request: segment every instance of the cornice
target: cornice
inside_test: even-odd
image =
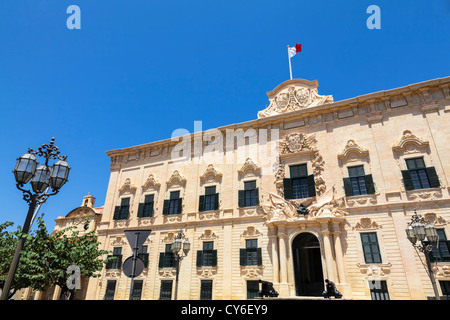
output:
[[[334,121],[342,120],[336,113],[350,108],[353,112],[362,106],[368,106],[370,111],[364,114],[367,116],[373,113],[383,113],[391,111],[389,99],[396,96],[404,96],[407,101],[411,93],[415,92],[423,97],[421,102],[411,105],[409,100],[405,106],[394,108],[410,107],[413,105],[426,105],[442,99],[432,99],[428,90],[432,88],[437,88],[443,90],[446,99],[450,99],[450,77],[445,77],[413,84],[397,88],[380,91],[367,94],[347,99],[307,108],[282,114],[232,124],[215,128],[225,134],[226,130],[254,128],[262,127],[266,125],[279,124],[283,122],[297,120],[313,116],[321,117],[324,113],[335,112]],[[135,146],[111,150],[105,153],[110,157],[121,156],[147,150],[152,150],[160,148],[169,148],[178,144],[179,140],[166,139]],[[386,106],[386,110],[372,110],[375,101],[380,101]],[[296,82],[301,81],[314,86],[317,82],[298,79],[293,79],[283,83],[283,87],[290,81]],[[267,94],[275,94],[281,85],[281,84]],[[194,141],[194,133],[179,138],[184,138],[189,137]],[[305,126],[309,125],[306,122]]]

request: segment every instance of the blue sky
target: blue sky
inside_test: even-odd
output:
[[[96,206],[103,206],[109,179],[109,160],[105,151],[169,138],[175,129],[182,128],[193,131],[194,121],[202,120],[204,130],[254,119],[268,103],[266,93],[290,78],[286,45],[302,44],[304,51],[292,58],[293,77],[319,81],[319,94],[332,94],[335,101],[450,75],[450,0],[417,1],[352,0],[348,1],[234,0],[129,0],[125,1],[83,0],[2,0],[0,4],[0,133],[2,138],[2,155],[0,159],[0,173],[2,206],[0,222],[9,221],[22,226],[26,216],[27,206],[15,184],[12,172],[17,157],[55,137],[55,143],[67,157],[72,170],[68,182],[57,196],[51,197],[42,208],[49,230],[54,228],[54,219],[81,205],[82,197],[89,192],[97,198]],[[377,4],[381,10],[381,30],[370,30],[366,27],[367,7]],[[67,9],[72,4],[81,8],[81,30],[70,30],[66,27]]]

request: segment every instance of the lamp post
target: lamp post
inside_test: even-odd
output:
[[[171,250],[174,255],[176,262],[176,275],[175,294],[174,299],[177,300],[178,287],[179,273],[180,264],[182,259],[187,256],[187,255],[190,250],[190,244],[189,240],[185,236],[180,226],[180,230],[178,234],[174,240],[171,246]]]
[[[59,148],[53,145],[55,138],[52,138],[50,144],[44,144],[35,151],[29,148],[27,153],[17,159],[16,165],[13,171],[16,182],[16,187],[23,192],[23,199],[29,204],[29,209],[22,230],[22,234],[28,234],[32,223],[34,213],[37,206],[43,204],[49,197],[58,193],[60,189],[68,180],[68,176],[70,169],[66,160],[67,156],[60,156]],[[3,289],[0,300],[7,300],[18,265],[20,257],[20,253],[25,243],[25,237],[19,237],[15,252]],[[35,156],[44,157],[44,163],[39,166]],[[32,191],[24,189],[24,185],[30,182]],[[49,159],[58,160],[51,166],[49,166]],[[51,187],[52,192],[48,193]]]
[[[432,245],[424,242],[426,237],[431,243],[436,243],[439,237],[435,228],[432,223],[426,221],[422,216],[417,214],[415,210],[410,222],[405,230],[407,235],[408,240],[412,243],[412,245],[424,254],[426,261],[429,276],[432,283],[433,289],[435,294],[436,300],[440,300],[440,297],[436,282],[433,271],[431,265],[429,254],[432,250]],[[417,240],[421,243],[416,244]]]

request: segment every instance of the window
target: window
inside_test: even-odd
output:
[[[372,232],[370,233],[361,233],[361,240],[364,254],[365,262],[365,263],[370,264],[377,263],[381,263],[381,257],[376,232]]]
[[[116,280],[108,280],[107,283],[106,290],[104,298],[104,300],[114,300],[115,291],[116,285]]]
[[[153,216],[154,198],[154,194],[150,194],[152,195],[146,195],[145,198],[144,203],[140,203],[139,205],[137,217],[151,217]]]
[[[161,283],[160,293],[160,297],[159,300],[171,300],[172,294],[172,280],[162,280]]]
[[[388,291],[386,281],[369,281],[369,285],[370,289],[371,297],[372,300],[390,300]]]
[[[244,266],[253,265],[262,265],[262,259],[261,248],[257,248],[257,239],[247,239],[246,242],[246,248],[244,249],[240,249],[240,264]]]
[[[200,212],[205,211],[217,210],[219,208],[218,201],[218,193],[216,193],[216,189],[215,185],[210,187],[205,187],[205,195],[201,195],[199,199],[199,210]]]
[[[405,188],[407,190],[412,190],[430,188],[436,188],[440,186],[440,183],[434,167],[425,167],[425,163],[422,157],[420,158],[406,159],[407,170],[402,170],[402,174]]]
[[[442,293],[442,295],[447,296],[447,298],[450,298],[450,281],[439,281]]]
[[[108,269],[119,269],[121,268],[122,260],[122,252],[121,254],[122,248],[120,247],[116,247],[114,248],[113,249],[113,254],[108,256],[108,258],[110,257],[114,257],[114,259],[109,260],[107,263],[105,268]]]
[[[149,255],[147,251],[148,250],[148,246],[142,246],[138,251],[137,256],[143,261],[145,269],[146,267],[147,269],[149,260]]]
[[[128,219],[129,212],[129,208],[130,198],[122,198],[121,201],[121,205],[115,207],[113,219],[116,220],[124,220]]]
[[[144,280],[133,280],[133,286],[130,300],[141,300],[143,281]]]
[[[180,191],[173,191],[171,192],[170,193],[170,199],[168,199],[164,200],[163,214],[166,215],[178,214],[181,213],[182,209],[182,198],[180,198]]]
[[[307,170],[307,165],[305,164],[290,166],[290,178],[284,178],[283,181],[284,193],[285,199],[301,199],[316,196],[315,188],[314,175],[308,175]]]
[[[172,251],[171,250],[171,244],[166,244],[165,248],[165,252],[160,253],[159,268],[176,267],[176,262],[175,257]]]
[[[344,187],[346,196],[353,196],[370,194],[374,194],[375,192],[372,175],[365,175],[364,166],[362,165],[360,166],[348,167],[349,178],[344,178]]]
[[[239,207],[246,207],[259,205],[259,188],[256,187],[256,181],[254,180],[252,181],[248,181],[244,182],[244,190],[239,190],[238,196],[239,200],[238,198]]]
[[[251,280],[249,281],[247,281],[247,299],[252,299],[259,296],[259,281]]]
[[[201,280],[200,301],[201,300],[212,300],[212,280]]]
[[[429,254],[430,260],[432,262],[450,262],[450,241],[448,241],[446,237],[445,230],[443,229],[436,229],[439,238],[437,243],[431,243],[427,241],[425,242],[427,245],[430,244],[432,245],[432,250]]]
[[[217,250],[214,250],[214,242],[212,241],[206,241],[208,242],[203,242],[203,250],[201,250],[197,251],[197,267],[206,266],[217,266]]]

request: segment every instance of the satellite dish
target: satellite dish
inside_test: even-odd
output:
[[[144,263],[139,257],[136,257],[135,266],[135,271],[133,276],[132,272],[133,274],[133,256],[130,256],[130,257],[126,259],[122,266],[124,274],[129,278],[133,278],[138,276],[143,272],[144,268],[145,268]]]

